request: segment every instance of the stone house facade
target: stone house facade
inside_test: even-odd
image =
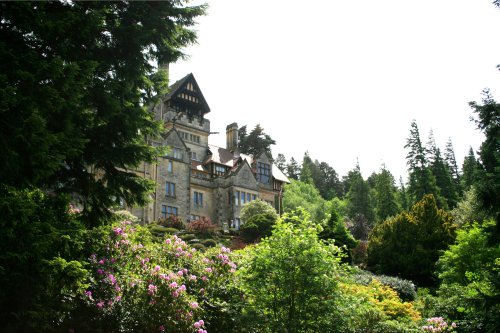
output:
[[[226,127],[226,148],[209,145],[210,121],[204,116],[211,111],[193,75],[189,74],[171,86],[170,91],[152,110],[157,120],[163,121],[166,131],[161,139],[150,142],[156,146],[165,146],[169,149],[167,155],[162,157],[154,164],[143,164],[137,173],[145,178],[155,180],[156,188],[149,205],[131,209],[132,213],[147,223],[172,215],[176,215],[187,221],[208,217],[215,224],[238,229],[241,224],[240,212],[243,205],[258,198],[267,202],[281,212],[282,208],[282,191],[284,183],[289,183],[288,179],[272,162],[269,156],[264,153],[259,156],[241,154],[238,150],[238,126],[235,122]]]

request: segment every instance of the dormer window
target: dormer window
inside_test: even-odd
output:
[[[220,176],[225,174],[226,170],[224,166],[215,164],[214,172],[215,174]]]
[[[271,174],[271,170],[270,165],[266,163],[258,162],[258,166],[257,170],[259,179],[260,182],[268,184],[269,183],[270,183]]]

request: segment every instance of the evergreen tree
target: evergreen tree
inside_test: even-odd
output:
[[[460,178],[459,170],[455,156],[453,145],[451,139],[452,138],[449,138],[446,145],[444,154],[444,158],[447,166],[451,174],[455,187],[455,191],[459,194],[461,193]]]
[[[483,132],[485,136],[485,140],[481,145],[479,152],[481,167],[478,172],[477,186],[478,196],[486,212],[492,216],[496,222],[496,228],[494,238],[500,243],[500,205],[498,204],[500,196],[500,105],[493,98],[488,90],[484,90],[483,95],[482,106],[472,101],[470,105],[473,109],[476,116],[475,122],[479,130]]]
[[[322,231],[318,235],[319,239],[330,240],[334,240],[334,244],[339,247],[344,249],[346,253],[349,260],[349,262],[351,257],[350,252],[357,245],[357,241],[353,237],[350,232],[343,223],[343,219],[333,206],[330,210],[328,219],[326,220]]]
[[[275,164],[281,171],[285,171],[286,169],[286,159],[284,155],[280,153],[277,156],[277,157],[274,162],[275,162]]]
[[[400,206],[402,209],[403,210],[407,210],[410,208],[409,204],[408,195],[402,178],[401,175],[399,180],[400,184],[400,187],[398,193],[398,197]]]
[[[329,200],[335,197],[342,197],[342,187],[338,177],[338,175],[334,168],[329,165],[325,162],[320,162],[319,167],[320,177],[315,183],[323,197],[327,200]]]
[[[290,162],[286,167],[286,173],[289,178],[292,179],[298,180],[300,176],[301,172],[300,168],[296,160],[292,157],[291,156]]]
[[[51,1],[47,2],[7,2],[1,4],[0,19],[0,149],[0,182],[17,187],[35,186],[57,192],[72,193],[82,201],[88,221],[98,221],[97,217],[108,214],[107,208],[123,198],[128,205],[145,203],[153,184],[136,175],[132,170],[143,161],[155,162],[159,152],[146,141],[160,132],[160,126],[145,106],[155,104],[168,85],[165,71],[159,71],[152,65],[154,61],[165,63],[173,62],[182,56],[180,49],[196,41],[196,33],[189,28],[195,24],[194,19],[204,13],[204,6],[185,7],[185,1],[145,2],[123,1],[101,2]]]
[[[271,146],[276,144],[276,141],[272,139],[269,135],[265,133],[263,128],[258,123],[251,132],[247,135],[246,125],[242,127],[238,130],[238,136],[239,138],[238,147],[241,153],[250,154],[256,157],[263,153],[267,153],[269,157],[272,157]]]
[[[388,217],[396,215],[399,211],[399,209],[396,198],[396,192],[395,181],[393,176],[387,168],[383,165],[379,174],[376,175],[375,180],[375,204],[376,218],[377,222],[381,222],[387,219]]]
[[[468,191],[476,182],[478,173],[480,166],[479,162],[477,161],[472,147],[470,147],[468,154],[464,159],[464,161],[462,165],[462,169],[461,186],[464,191]]]
[[[436,184],[440,191],[439,191],[446,201],[446,205],[441,206],[446,209],[451,209],[455,207],[457,203],[458,199],[458,195],[456,191],[454,182],[453,182],[451,173],[446,163],[441,155],[440,149],[436,146],[434,138],[432,130],[429,137],[429,141],[427,146],[427,150],[429,165],[431,171],[436,180]]]
[[[414,119],[411,124],[410,134],[404,147],[409,150],[406,157],[408,166],[409,176],[408,193],[411,203],[416,203],[427,194],[431,194],[435,196],[441,207],[444,202],[439,194],[439,189],[437,188],[435,179],[430,169],[429,169],[426,157],[426,151],[421,142],[418,127]]]
[[[369,226],[372,226],[375,218],[374,210],[373,209],[370,196],[370,191],[367,183],[362,177],[359,165],[358,163],[352,171],[351,176],[351,182],[349,191],[347,194],[347,206],[348,216],[352,218],[359,214],[363,215],[367,220]]]
[[[440,252],[444,250],[454,241],[455,233],[455,227],[452,222],[452,217],[442,209],[438,209],[434,196],[426,195],[423,199],[413,206],[409,212],[403,212],[376,226],[369,235],[368,264],[371,269],[378,273],[397,276],[414,281],[419,285],[428,286],[434,285],[437,281],[435,274],[435,264],[439,257]]]

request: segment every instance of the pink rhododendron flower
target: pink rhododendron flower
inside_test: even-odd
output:
[[[191,308],[195,309],[199,307],[198,303],[196,302],[191,302],[190,305]]]

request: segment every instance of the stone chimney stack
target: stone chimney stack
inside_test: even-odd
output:
[[[226,149],[233,152],[237,151],[238,147],[238,127],[237,123],[232,123],[226,127]]]

